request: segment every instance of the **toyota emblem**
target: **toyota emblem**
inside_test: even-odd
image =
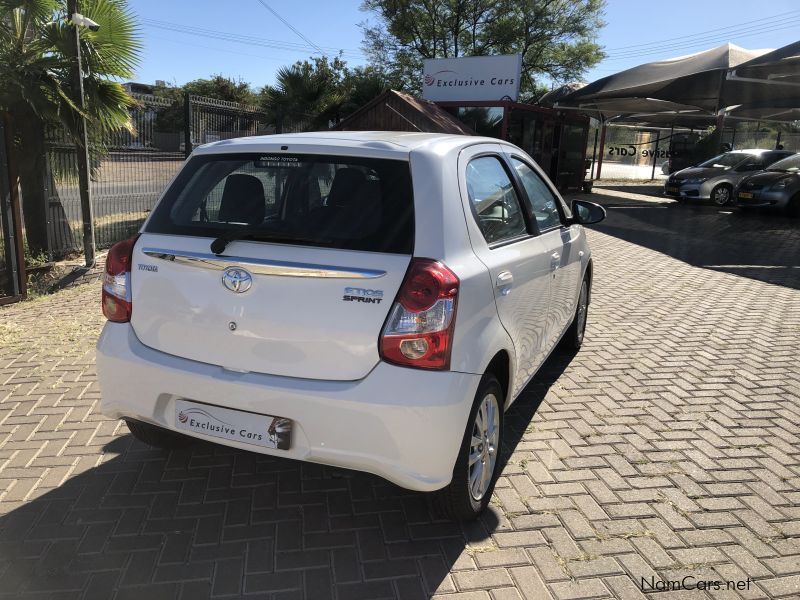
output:
[[[222,278],[223,285],[228,289],[236,293],[243,293],[249,290],[252,285],[252,277],[250,273],[244,269],[236,267],[226,268],[223,273]]]

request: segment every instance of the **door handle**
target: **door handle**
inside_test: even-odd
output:
[[[554,271],[558,269],[560,265],[560,260],[561,256],[559,252],[554,252],[551,256],[551,271]]]
[[[504,296],[508,295],[511,291],[513,283],[513,274],[509,271],[504,271],[498,274],[495,285],[501,295]]]

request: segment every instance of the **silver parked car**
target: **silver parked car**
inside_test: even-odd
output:
[[[745,178],[740,183],[735,192],[735,202],[741,208],[767,207],[786,210],[792,216],[800,216],[800,152],[783,159],[773,164],[766,170]]]
[[[683,169],[672,174],[665,183],[665,195],[673,197],[678,201],[693,200],[710,200],[720,207],[732,201],[734,188],[744,178],[756,172],[764,170],[772,164],[793,154],[789,151],[780,150],[746,149],[723,153],[696,166]]]

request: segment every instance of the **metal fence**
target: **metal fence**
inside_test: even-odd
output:
[[[138,94],[131,94],[137,104],[131,109],[131,130],[117,132],[102,139],[91,138],[92,194],[98,248],[104,248],[135,233],[139,228],[161,193],[195,146],[219,140],[271,132],[265,114],[255,107],[194,96],[168,98]],[[82,250],[81,210],[78,189],[75,147],[72,140],[62,128],[50,128],[46,135],[48,167],[43,179],[47,198],[48,240],[50,258],[62,257]]]

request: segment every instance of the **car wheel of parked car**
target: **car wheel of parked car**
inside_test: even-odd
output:
[[[434,502],[444,515],[455,520],[474,520],[485,508],[490,500],[498,474],[498,461],[502,436],[504,393],[501,386],[495,375],[487,373],[483,377],[477,391],[457,460],[454,469],[452,482],[446,487],[435,493]]]
[[[719,184],[711,191],[711,200],[718,206],[725,206],[730,202],[732,194],[732,189],[730,185],[726,184]]]
[[[588,313],[589,299],[589,281],[588,276],[583,278],[577,305],[573,320],[563,337],[561,343],[562,348],[566,350],[577,350],[581,348],[584,338],[585,331]]]
[[[140,441],[155,448],[168,449],[175,449],[185,447],[190,443],[190,439],[185,436],[167,430],[144,422],[125,419],[126,425],[133,436]]]

